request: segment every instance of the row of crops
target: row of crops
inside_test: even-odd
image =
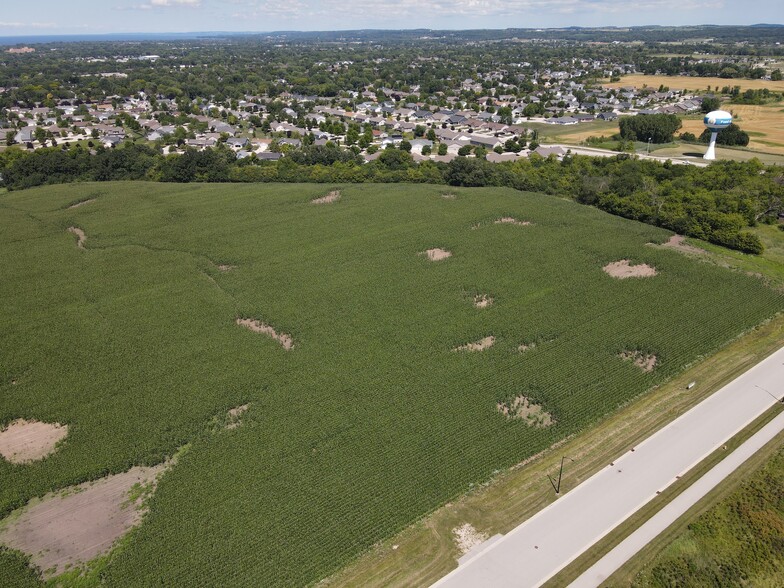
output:
[[[454,200],[444,200],[438,186],[367,186],[343,188],[340,202],[315,207],[308,202],[326,191],[316,186],[174,186],[127,183],[45,188],[4,196],[0,247],[9,279],[0,283],[3,323],[0,423],[24,416],[69,424],[69,441],[52,457],[28,467],[0,463],[0,508],[6,514],[37,494],[142,463],[157,463],[188,442],[191,447],[161,481],[144,524],[116,551],[102,574],[109,586],[208,585],[288,586],[314,584],[375,544],[478,483],[584,427],[782,309],[784,297],[755,279],[646,244],[666,241],[669,233],[552,197],[495,189],[458,190]],[[557,421],[543,429],[498,414],[496,402],[520,394],[536,399]],[[620,258],[655,265],[658,276],[615,281],[600,268]],[[273,340],[236,326],[237,316],[253,317],[293,336],[297,346],[287,352]],[[238,428],[215,433],[207,423],[231,407],[251,403]],[[621,351],[636,349],[656,354],[658,367],[648,374],[617,356]],[[480,353],[453,353],[455,346],[492,335],[496,345]],[[451,258],[433,264],[418,253],[437,246],[453,252]],[[66,227],[81,226],[88,236],[86,251],[78,251]],[[0,551],[0,578],[18,576],[14,561]],[[496,225],[486,221],[506,215],[531,222],[528,226]],[[471,302],[477,292],[493,296],[493,306],[477,310]],[[96,202],[69,210],[90,191]],[[537,347],[520,354],[518,345],[534,341]]]

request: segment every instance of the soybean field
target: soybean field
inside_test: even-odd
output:
[[[496,188],[456,189],[425,185],[185,185],[131,182],[53,186],[0,195],[0,429],[33,422],[58,424],[56,448],[40,459],[0,459],[0,528],[9,528],[27,503],[48,493],[144,466],[165,465],[154,490],[145,493],[143,519],[80,579],[78,565],[36,570],[36,555],[9,543],[0,549],[0,585],[34,585],[63,573],[62,582],[116,586],[302,586],[316,584],[374,545],[494,475],[594,422],[784,309],[784,294],[755,277],[702,262],[662,244],[673,234],[552,196]]]

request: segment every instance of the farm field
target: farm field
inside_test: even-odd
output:
[[[784,155],[784,103],[761,105],[748,105],[724,103],[722,109],[732,112],[738,125],[751,136],[748,148],[764,152]],[[692,119],[687,117],[682,120],[683,126],[679,133],[686,132],[691,132],[698,136],[705,128],[701,117]]]
[[[107,585],[306,585],[328,576],[376,544],[479,483],[593,423],[784,308],[784,296],[757,279],[647,243],[664,243],[671,233],[556,198],[501,189],[448,189],[444,186],[188,185],[116,183],[57,186],[3,194],[0,200],[0,251],[3,261],[0,352],[0,424],[23,419],[67,426],[67,435],[46,459],[17,463],[0,458],[0,537],[20,519],[18,509],[35,496],[143,466],[165,465],[144,520],[99,567]],[[0,550],[0,584],[34,583],[19,551]],[[322,204],[311,201],[339,191]]]
[[[756,79],[733,79],[713,77],[668,76],[662,75],[630,74],[623,76],[619,82],[603,82],[602,85],[608,88],[634,87],[641,88],[645,85],[652,88],[657,88],[661,85],[667,86],[672,90],[682,90],[701,91],[718,87],[719,91],[726,86],[740,86],[742,90],[751,89],[762,89],[767,88],[773,91],[784,92],[784,81],[775,81]]]

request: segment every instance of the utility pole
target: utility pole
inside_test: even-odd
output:
[[[568,457],[563,456],[561,461],[557,485],[548,473],[547,477],[556,493],[558,496],[560,493],[560,489],[563,469],[564,461]],[[568,458],[571,462],[575,461],[571,458]]]

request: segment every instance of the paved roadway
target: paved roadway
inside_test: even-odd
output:
[[[572,583],[569,588],[596,588],[621,566],[686,512],[709,492],[784,429],[784,412],[780,414],[732,453],[653,516]]]
[[[434,584],[432,588],[533,587],[541,585],[680,477],[771,407],[784,393],[784,347],[749,370],[689,411],[664,427],[577,487],[538,513]]]
[[[542,144],[545,147],[560,147],[565,150],[571,150],[572,154],[599,157],[615,157],[622,154],[621,152],[592,147],[555,143]],[[706,167],[711,163],[702,159],[687,157],[668,157],[656,156],[654,150],[653,154],[635,154],[641,159],[646,159],[663,163],[669,160],[674,164],[681,165],[691,165],[699,167]],[[631,155],[633,153],[623,152]]]

